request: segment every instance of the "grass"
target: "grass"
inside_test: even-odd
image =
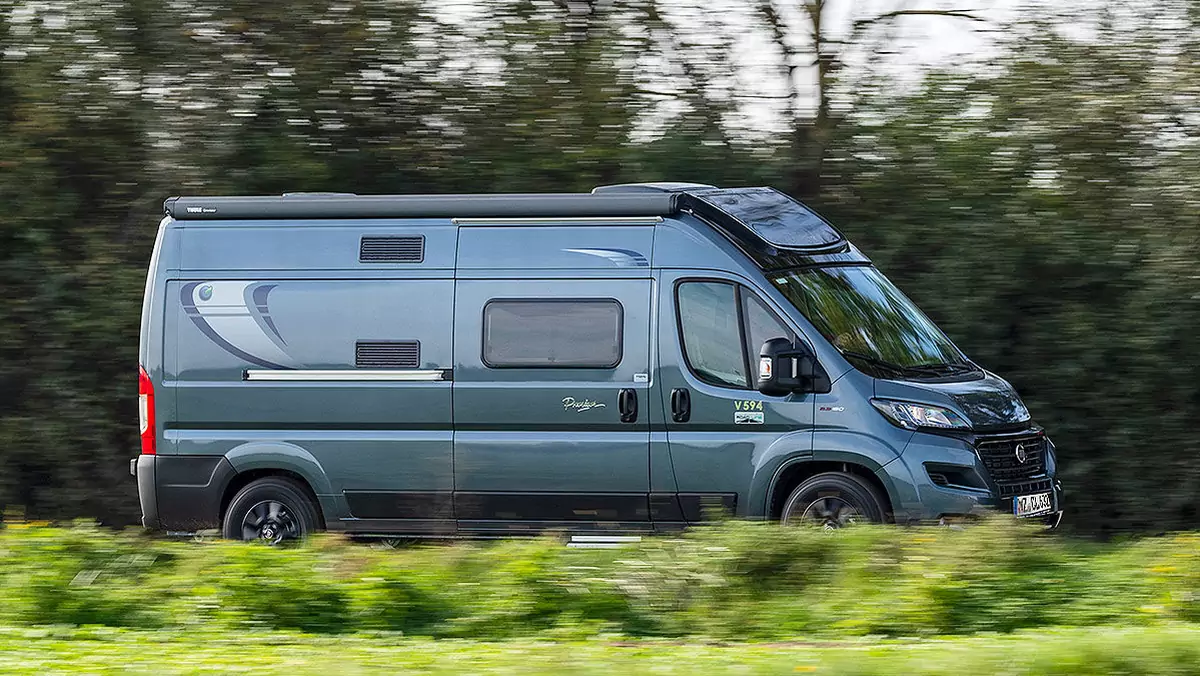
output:
[[[331,636],[251,630],[216,632],[126,630],[110,628],[0,628],[0,673],[215,673],[242,672],[262,674],[451,673],[695,674],[700,673],[783,674],[804,673],[889,675],[893,674],[962,676],[965,672],[1016,675],[1161,674],[1200,674],[1200,629],[1190,626],[1166,626],[1153,629],[1071,629],[950,639],[890,641],[866,640],[812,643],[736,644],[703,642],[631,641],[600,638],[584,641],[547,641],[516,639],[499,642],[414,639],[387,634]]]

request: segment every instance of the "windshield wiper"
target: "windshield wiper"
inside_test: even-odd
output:
[[[917,369],[921,369],[929,372],[954,374],[959,373],[975,373],[981,370],[978,366],[968,362],[945,362],[939,363],[921,364],[910,368]]]
[[[940,376],[966,372],[978,372],[978,367],[968,363],[938,363],[922,364],[911,366],[904,366],[862,353],[851,351],[840,351],[844,356],[863,361],[871,364],[900,374],[924,376]]]
[[[927,375],[929,372],[921,368],[904,366],[887,361],[867,354],[851,351],[843,351],[840,352],[844,356],[863,361],[878,367],[884,368],[900,374],[908,374]]]

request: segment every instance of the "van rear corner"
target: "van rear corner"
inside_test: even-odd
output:
[[[165,343],[165,319],[164,314],[167,273],[168,268],[177,267],[168,243],[178,234],[172,226],[176,220],[165,215],[159,222],[145,282],[140,324],[138,372],[139,456],[130,459],[130,472],[137,482],[143,527],[158,528],[160,524],[156,497],[156,457],[160,441],[160,412],[155,399],[155,381],[161,382],[163,375],[162,365]]]
[[[136,479],[141,510],[142,514],[141,523],[144,528],[156,530],[161,527],[157,506],[155,466],[156,455],[141,455],[130,460],[130,472]]]

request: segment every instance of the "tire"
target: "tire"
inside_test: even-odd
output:
[[[240,490],[231,501],[223,519],[222,535],[227,539],[248,541],[255,540],[274,545],[287,540],[298,540],[317,531],[321,523],[318,508],[304,487],[296,481],[283,477],[267,477],[253,481]]]
[[[875,487],[865,480],[850,473],[828,472],[813,476],[800,484],[787,499],[781,514],[781,522],[785,525],[809,524],[831,530],[859,523],[883,523],[887,517],[886,501]]]

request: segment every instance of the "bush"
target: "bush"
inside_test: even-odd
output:
[[[1200,621],[1200,535],[1188,534],[1104,545],[1042,535],[1005,517],[961,530],[860,527],[834,533],[734,521],[674,538],[648,538],[637,545],[613,550],[574,550],[553,539],[423,546],[397,551],[376,551],[325,535],[297,547],[271,548],[250,544],[165,542],[111,533],[91,527],[9,530],[0,535],[0,590],[8,602],[0,607],[0,621],[15,624],[85,624],[192,627],[209,624],[332,633],[371,630],[439,637],[506,638],[528,635],[577,638],[603,634],[762,640],[814,637],[946,635],[1014,631],[1050,627]]]
[[[165,623],[155,599],[157,595],[148,582],[151,576],[166,575],[172,568],[173,555],[159,543],[129,536],[117,536],[90,525],[82,524],[70,529],[9,529],[0,540],[0,593],[6,601],[0,605],[0,617],[9,622],[33,624],[91,624],[136,627],[158,626]]]
[[[353,629],[346,585],[336,574],[334,557],[306,548],[272,548],[255,543],[247,545],[229,543],[200,549],[219,550],[220,563],[205,572],[215,577],[220,614],[235,622],[265,625],[273,629],[296,629],[312,632],[337,633]]]

